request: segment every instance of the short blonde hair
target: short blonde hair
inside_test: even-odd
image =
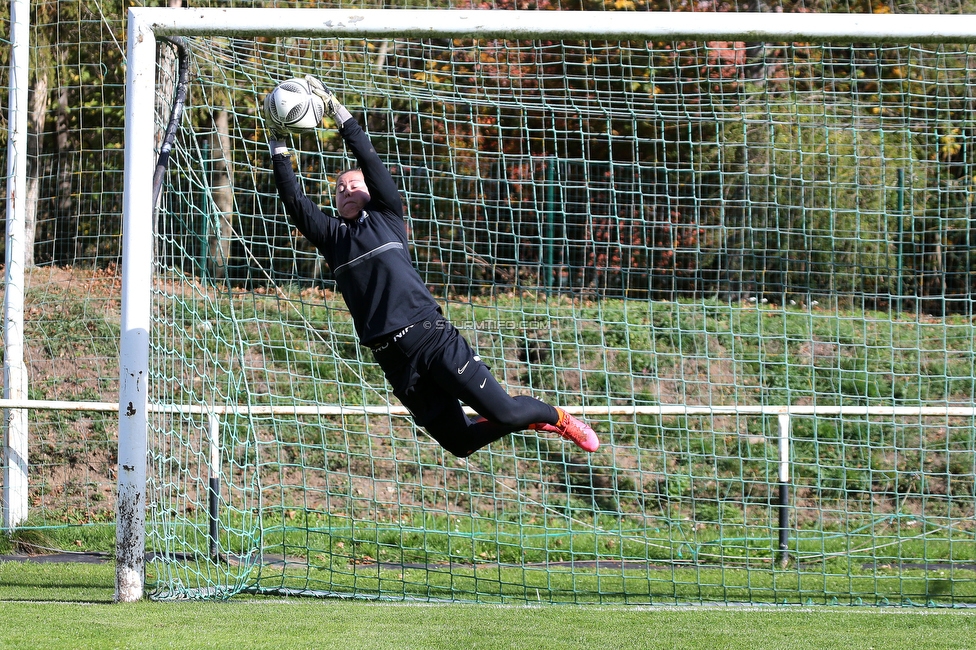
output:
[[[342,177],[350,173],[354,172],[358,172],[362,173],[362,169],[357,167],[351,167],[353,168],[348,168],[340,172],[335,178],[335,184],[337,185]]]

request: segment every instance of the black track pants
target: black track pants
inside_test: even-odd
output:
[[[474,352],[455,327],[445,320],[439,319],[416,323],[395,334],[382,343],[372,347],[374,356],[381,366],[397,397],[410,411],[418,425],[422,427],[449,452],[457,456],[464,457],[514,431],[522,430],[534,423],[555,423],[559,417],[555,408],[533,397],[509,395],[492,375],[488,367]],[[462,403],[468,405],[482,417],[471,419],[464,412]]]

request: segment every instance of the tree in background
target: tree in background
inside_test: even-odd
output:
[[[470,101],[444,105],[400,95],[364,100],[371,128],[391,134],[382,145],[394,155],[412,213],[437,219],[415,219],[417,248],[430,282],[446,291],[484,291],[498,284],[666,298],[700,295],[769,296],[841,291],[872,296],[890,293],[892,283],[933,304],[971,295],[973,146],[972,56],[963,48],[878,48],[862,45],[812,47],[749,43],[643,44],[481,43],[426,42],[369,43],[358,65],[379,82],[440,89]],[[34,3],[29,214],[35,215],[33,258],[37,264],[81,264],[118,257],[121,206],[124,99],[124,5],[114,1],[58,0]],[[207,160],[217,192],[205,236],[198,224],[172,224],[203,241],[196,248],[219,252],[229,281],[248,279],[248,260],[229,234],[268,228],[252,216],[273,213],[273,201],[260,191],[245,207],[234,188],[255,186],[251,153],[237,143],[261,138],[243,108],[254,103],[253,93],[205,99],[227,111],[190,110],[186,116],[201,139],[184,146]],[[877,12],[954,13],[976,9],[971,2],[939,1],[902,5],[890,2],[581,2],[501,0],[479,4],[466,1],[422,6],[506,10]],[[282,273],[315,274],[282,254],[292,240],[287,228],[266,232],[264,253]],[[843,98],[845,115],[816,116],[804,111],[803,94]],[[753,125],[756,96],[772,100],[778,122],[764,129]],[[905,170],[905,215],[894,215],[897,167]],[[591,109],[583,117],[552,103],[558,92]],[[233,53],[241,58],[268,56],[256,38]],[[407,149],[392,136],[409,131],[426,134]],[[924,129],[910,144],[898,129],[909,122]],[[289,39],[291,57],[309,56],[301,39]],[[871,241],[856,236],[868,225],[889,236]],[[622,107],[628,102],[649,107],[646,114],[631,115]],[[315,6],[309,1],[256,3],[260,6]],[[853,136],[844,126],[856,123],[865,135]],[[883,167],[868,162],[879,155],[892,162]],[[517,92],[521,108],[507,100]],[[860,165],[857,179],[848,160]],[[324,134],[327,147],[341,147]]]

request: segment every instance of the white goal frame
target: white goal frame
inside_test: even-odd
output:
[[[141,600],[144,586],[147,459],[148,394],[153,236],[154,115],[157,36],[311,36],[357,38],[451,38],[653,40],[726,40],[800,42],[976,43],[976,15],[849,15],[827,14],[579,12],[529,11],[295,9],[215,9],[130,8],[128,12],[123,213],[123,243],[121,314],[116,573],[116,601],[125,602]],[[741,407],[731,408],[736,412],[779,414],[787,443],[779,449],[785,465],[788,461],[788,414],[801,412],[792,407]],[[878,414],[896,411],[921,415],[925,408],[881,409]],[[955,409],[939,407],[927,415],[947,415]],[[663,413],[666,409],[651,406],[646,412]],[[712,414],[716,407],[700,407]],[[586,409],[595,413],[612,409]],[[960,409],[970,416],[973,408]]]

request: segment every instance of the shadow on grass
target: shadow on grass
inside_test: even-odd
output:
[[[0,556],[0,602],[29,601],[109,603],[114,601],[114,563],[99,561],[80,562],[76,558],[59,560],[51,556],[35,556],[27,558],[16,556],[16,560],[11,560],[9,556]]]

